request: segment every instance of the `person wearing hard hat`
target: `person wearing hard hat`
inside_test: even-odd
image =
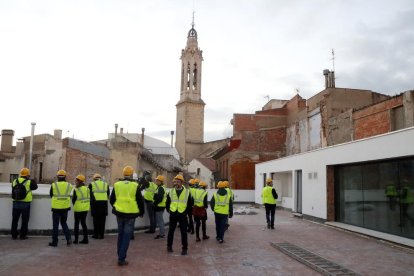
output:
[[[188,189],[183,186],[184,180],[183,176],[179,174],[173,180],[174,188],[170,190],[169,194],[167,195],[166,208],[170,215],[169,229],[168,233],[167,242],[167,252],[174,252],[172,247],[173,243],[174,233],[178,222],[180,229],[181,234],[182,250],[181,255],[187,255],[188,251],[187,223],[186,215],[191,211],[191,206],[192,206],[190,193],[189,189]]]
[[[93,181],[89,184],[89,188],[91,197],[91,214],[93,218],[93,233],[92,238],[97,239],[104,239],[106,216],[107,218],[108,212],[109,184],[102,180],[102,176],[96,172],[93,176]]]
[[[139,190],[138,183],[132,180],[134,170],[130,165],[123,168],[123,174],[124,178],[118,182],[114,183],[112,192],[110,196],[110,203],[113,207],[112,213],[117,216],[118,232],[118,240],[117,244],[118,262],[118,266],[124,266],[128,264],[126,257],[132,233],[134,229],[135,220],[138,216],[142,217],[144,214],[144,204],[140,189]]]
[[[187,232],[194,234],[194,222],[192,212],[189,212],[187,215]],[[188,186],[190,191],[190,195],[193,199],[194,197],[194,192],[196,189],[195,187],[196,179],[190,179],[188,182],[189,185]]]
[[[69,229],[67,225],[67,216],[70,209],[70,194],[72,190],[72,185],[66,181],[66,171],[61,169],[57,173],[57,181],[52,184],[50,190],[52,214],[53,221],[52,242],[49,243],[49,246],[56,247],[58,244],[58,239],[59,221],[63,230],[68,246],[72,245],[71,235]]]
[[[213,196],[210,202],[211,208],[213,211],[215,216],[216,232],[216,238],[219,243],[224,243],[224,238],[225,226],[228,216],[230,219],[233,215],[233,201],[231,196],[225,188],[225,184],[223,181],[219,181],[217,185],[218,190]]]
[[[154,195],[158,187],[154,182],[152,182],[151,176],[149,172],[145,170],[142,181],[139,183],[142,185],[142,189],[144,189],[144,199],[150,223],[150,228],[143,233],[151,234],[149,233],[155,233],[156,223],[155,219],[154,202]]]
[[[276,204],[276,200],[278,196],[275,189],[273,187],[273,182],[272,178],[267,178],[266,181],[266,187],[263,188],[262,193],[262,200],[266,210],[266,214],[267,228],[270,229],[275,229],[274,227],[275,215]]]
[[[208,208],[208,204],[207,197],[208,199],[208,194],[206,190],[207,185],[206,183],[201,181],[198,185],[199,185],[199,189],[195,189],[193,196],[193,207],[192,211],[196,225],[196,242],[197,242],[201,241],[199,233],[200,228],[200,224],[202,225],[203,239],[204,240],[209,239],[209,237],[206,233],[206,227],[207,213],[206,209]]]
[[[75,181],[75,185],[74,192],[72,197],[72,201],[74,210],[74,239],[73,243],[76,244],[80,243],[83,244],[88,244],[88,231],[86,223],[86,217],[88,212],[90,208],[90,191],[85,185],[85,180],[86,180],[85,176],[80,174],[76,177]],[[80,242],[78,241],[79,231],[79,222],[82,226],[83,238]]]
[[[28,228],[28,224],[30,217],[30,210],[32,199],[32,191],[37,189],[38,187],[37,183],[34,179],[30,179],[30,170],[27,168],[22,168],[19,173],[19,177],[12,182],[12,198],[13,202],[12,213],[12,220],[11,231],[12,239],[16,240],[19,234],[17,229],[19,220],[21,214],[22,218],[20,233],[20,239],[23,240],[27,239]]]
[[[156,181],[157,189],[154,195],[154,208],[156,220],[156,224],[159,228],[159,234],[154,238],[156,239],[160,239],[165,237],[165,230],[164,225],[165,225],[163,216],[166,205],[167,194],[164,185],[164,176],[162,175],[158,175],[155,180]]]
[[[231,198],[234,204],[234,194],[232,190],[231,190],[229,186],[229,181],[227,179],[223,179],[225,180],[222,180],[226,190],[231,197]],[[227,231],[230,225],[229,222],[228,218],[227,218],[225,226],[225,230]]]

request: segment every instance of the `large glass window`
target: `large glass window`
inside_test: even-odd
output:
[[[335,167],[335,176],[336,220],[342,222],[366,228],[410,238],[414,238],[414,158],[406,158],[397,160],[387,160],[374,162],[355,164],[343,165]]]

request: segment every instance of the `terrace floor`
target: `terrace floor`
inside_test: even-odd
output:
[[[51,238],[30,236],[28,240],[12,240],[10,236],[0,236],[0,275],[157,275],[320,275],[320,273],[297,261],[271,246],[271,243],[291,243],[356,272],[361,275],[414,275],[414,250],[409,247],[404,247],[391,243],[322,224],[296,218],[288,211],[276,210],[276,230],[265,229],[265,221],[264,208],[252,208],[254,215],[235,215],[230,221],[231,226],[225,235],[225,243],[219,244],[215,239],[214,216],[209,212],[207,230],[210,240],[195,242],[195,235],[189,235],[189,247],[187,256],[180,256],[181,243],[178,229],[176,230],[173,253],[166,253],[166,239],[154,240],[154,234],[146,234],[141,231],[135,232],[135,240],[131,241],[127,258],[129,265],[120,267],[117,265],[116,246],[117,236],[109,234],[102,240],[91,239],[88,245],[71,245],[69,248],[64,240],[59,242],[59,246],[54,248],[47,245]]]

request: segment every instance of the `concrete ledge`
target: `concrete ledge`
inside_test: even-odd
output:
[[[325,225],[331,226],[337,228],[338,228],[356,233],[375,238],[377,239],[386,241],[406,247],[408,247],[412,249],[414,249],[414,240],[394,235],[386,233],[376,231],[351,225],[338,222],[325,222]]]

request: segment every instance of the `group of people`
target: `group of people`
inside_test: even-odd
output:
[[[134,227],[136,218],[144,215],[146,206],[150,222],[150,228],[144,233],[154,233],[158,225],[159,232],[154,239],[161,239],[165,237],[165,232],[163,214],[165,209],[169,214],[169,227],[167,237],[167,252],[173,252],[174,231],[179,225],[182,246],[181,255],[188,255],[188,233],[196,234],[196,242],[209,239],[206,228],[208,201],[207,184],[197,179],[191,179],[186,189],[183,175],[179,174],[173,178],[173,187],[168,193],[164,186],[164,176],[158,175],[153,183],[149,172],[145,172],[141,180],[134,179],[134,169],[130,166],[126,166],[123,170],[123,178],[113,184],[113,189],[111,194],[108,184],[102,180],[101,175],[95,174],[92,181],[89,185],[85,184],[86,179],[84,175],[78,175],[75,179],[75,186],[66,181],[66,173],[63,169],[57,172],[57,181],[51,184],[50,191],[53,227],[52,240],[48,245],[54,247],[58,246],[58,232],[60,223],[68,245],[80,243],[88,244],[88,231],[86,223],[87,212],[91,211],[94,226],[92,238],[104,239],[105,223],[109,202],[113,208],[112,213],[117,217],[118,233],[117,249],[118,265],[122,266],[128,264],[126,259],[130,240],[134,238]],[[19,176],[12,184],[13,209],[11,233],[13,239],[18,239],[18,233],[17,226],[21,214],[22,217],[20,239],[27,239],[28,223],[30,215],[30,204],[32,200],[32,191],[38,188],[36,181],[30,178],[30,170],[24,167],[20,172]],[[218,190],[214,194],[210,201],[210,207],[214,213],[216,226],[216,238],[219,243],[224,243],[224,233],[228,226],[228,218],[233,217],[233,206],[234,194],[228,186],[228,181],[220,181],[217,185]],[[72,240],[67,221],[68,212],[71,208],[71,202],[73,206],[74,218],[74,240]],[[79,240],[79,223],[82,227],[83,240]],[[22,188],[26,193],[17,197],[18,188]],[[202,232],[200,237],[200,225]]]

